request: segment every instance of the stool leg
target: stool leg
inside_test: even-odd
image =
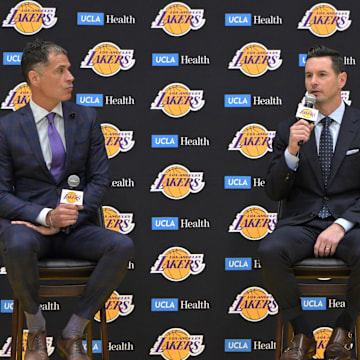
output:
[[[356,321],[355,328],[355,342],[356,356],[356,360],[360,360],[360,338],[359,340],[360,334],[360,321],[358,316]]]
[[[17,346],[18,337],[17,339],[18,329],[18,316],[19,306],[18,299],[14,296],[13,303],[12,323],[11,330],[11,353],[10,360],[15,360],[16,356]]]
[[[100,310],[101,329],[101,333],[102,349],[103,360],[109,360],[108,338],[107,327],[106,318],[106,314],[105,303]]]
[[[17,360],[22,360],[23,346],[23,336],[24,318],[24,314],[22,306],[18,302],[18,319],[17,338],[17,354],[16,356]]]
[[[92,360],[93,356],[92,351],[92,327],[91,320],[90,320],[87,326],[86,330],[86,334],[87,350],[87,354],[91,360]]]
[[[283,324],[281,318],[280,312],[278,312],[277,317],[277,321],[276,330],[277,328],[276,335],[276,343],[275,360],[280,360],[281,355],[283,347]]]

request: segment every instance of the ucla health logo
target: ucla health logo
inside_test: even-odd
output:
[[[225,26],[251,26],[252,24],[252,15],[249,13],[228,13],[226,14],[225,15]]]
[[[233,303],[229,309],[228,314],[238,314],[242,316],[245,320],[252,322],[258,322],[264,319],[269,315],[276,315],[278,312],[278,306],[272,295],[267,293],[264,289],[259,287],[254,286],[246,289],[236,296],[236,298]]]
[[[18,84],[14,89],[10,90],[8,95],[5,100],[1,105],[1,109],[7,110],[11,110],[15,111],[26,105],[30,100],[31,96],[31,92],[30,88],[26,82],[21,82],[23,83]]]
[[[105,227],[108,229],[124,234],[128,234],[134,229],[135,225],[133,221],[133,213],[121,213],[113,207],[109,206],[103,206],[102,208],[103,212]]]
[[[3,55],[3,65],[20,65],[21,63],[22,56],[22,52],[4,52]]]
[[[177,312],[179,307],[178,304],[178,299],[176,298],[152,298],[151,301],[151,311],[153,312],[162,311],[160,312],[166,311]]]
[[[87,55],[81,64],[81,68],[90,68],[97,74],[104,77],[108,77],[112,76],[116,74],[121,70],[128,70],[132,68],[135,63],[135,59],[133,58],[134,50],[129,50],[120,49],[116,44],[109,42],[103,42],[96,45],[91,49],[89,51]]]
[[[176,217],[152,217],[152,230],[179,230],[179,219]]]
[[[133,147],[135,143],[133,139],[133,131],[127,131],[129,130],[120,131],[115,125],[105,123],[100,125],[105,139],[105,145],[108,157],[109,158],[113,158],[121,152],[126,152],[130,151]]]
[[[174,118],[178,118],[187,115],[191,111],[198,111],[204,106],[205,102],[203,99],[203,90],[190,90],[186,85],[179,83],[172,83],[167,85],[164,89],[160,90],[157,96],[151,105],[151,110],[161,110],[167,115]]]
[[[13,311],[13,300],[1,300],[1,313],[12,313]]]
[[[178,135],[152,135],[152,139],[151,144],[152,148],[178,148]]]
[[[52,27],[56,24],[57,20],[55,16],[56,8],[44,8],[38,3],[34,1],[23,1],[14,6],[10,11],[6,18],[3,22],[2,27],[13,27],[15,30],[24,35],[32,35],[38,33],[42,28],[48,29]]]
[[[228,271],[251,271],[252,269],[252,258],[225,258],[225,270]]]
[[[317,310],[326,310],[326,297],[302,297],[301,300],[301,305],[303,310],[310,310],[308,311]]]
[[[277,213],[269,213],[263,208],[259,206],[254,205],[245,208],[239,213],[236,216],[229,228],[228,232],[237,232],[242,234],[246,239],[251,240],[259,240],[265,237],[269,233],[273,232],[275,228],[277,221]]]
[[[158,258],[155,263],[152,267],[150,273],[155,274],[159,273],[163,275],[167,279],[171,281],[176,282],[183,281],[191,275],[198,275],[204,270],[205,266],[204,261],[203,263],[204,254],[192,254],[184,248],[180,247],[171,247],[158,256]]]
[[[251,107],[251,95],[249,94],[225,94],[224,97],[224,107],[228,108],[237,107]]]
[[[150,192],[161,192],[167,197],[171,199],[178,200],[182,199],[186,197],[191,193],[198,193],[204,188],[205,184],[203,180],[203,172],[190,172],[186,167],[182,165],[175,164],[167,167],[159,173],[157,178],[151,186]]]
[[[225,176],[224,179],[224,188],[227,189],[251,189],[251,176]]]
[[[178,37],[182,36],[186,34],[191,30],[197,30],[204,26],[206,20],[203,17],[204,13],[204,9],[192,9],[184,3],[180,2],[174,2],[169,4],[159,11],[159,13],[156,18],[152,23],[151,28],[156,29],[163,29],[168,35]]]
[[[275,131],[268,131],[264,126],[257,124],[253,123],[245,126],[239,131],[237,132],[232,141],[229,145],[228,148],[229,151],[239,151],[246,157],[252,159],[257,159],[263,156],[268,152],[272,152],[273,150],[272,144],[276,133]]]
[[[105,304],[106,318],[106,323],[112,322],[120,316],[124,317],[129,315],[133,311],[135,306],[133,303],[133,295],[121,295],[114,290],[113,292]],[[100,315],[100,310],[94,315],[94,320],[101,322]]]
[[[76,103],[84,106],[97,107],[103,107],[103,94],[77,94],[76,97]]]
[[[245,45],[240,49],[236,51],[236,53],[232,60],[229,64],[228,69],[232,69],[239,70],[247,76],[252,77],[258,77],[264,74],[269,70],[272,71],[278,69],[282,63],[282,58],[280,60],[281,50],[269,50],[262,44],[254,42]]]
[[[318,37],[328,37],[332,35],[337,31],[344,31],[348,29],[351,25],[350,14],[350,10],[337,10],[333,5],[326,3],[318,3],[309,10],[307,10],[301,21],[298,24],[298,29],[304,29],[309,30],[314,35]]]
[[[172,328],[167,330],[157,338],[157,340],[153,346],[150,350],[150,355],[160,355],[166,360],[184,360],[192,356],[194,357],[200,355],[204,351],[205,347],[203,344],[203,335],[191,335],[185,330],[181,328]]]
[[[104,24],[104,13],[86,12],[78,12],[77,15],[77,25],[84,25],[99,26],[103,26]]]
[[[153,53],[152,56],[152,66],[179,66],[179,54],[177,53]]]
[[[251,352],[252,350],[252,343],[251,339],[225,339],[224,350],[226,352]]]

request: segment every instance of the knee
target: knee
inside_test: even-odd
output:
[[[116,236],[114,237],[112,251],[116,253],[127,260],[129,260],[133,258],[134,254],[134,245],[133,240],[129,237],[125,235],[119,233],[115,233]]]
[[[17,258],[15,259],[20,259],[24,256],[29,255],[37,251],[38,247],[38,243],[34,234],[32,230],[24,225],[11,225],[4,231],[2,244],[4,256],[9,256]]]
[[[258,249],[258,253],[262,266],[266,266],[268,264],[272,265],[275,262],[279,262],[281,257],[282,251],[276,244],[268,239],[265,239],[260,242]]]

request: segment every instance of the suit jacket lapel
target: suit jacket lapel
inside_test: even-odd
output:
[[[73,150],[76,137],[76,118],[77,114],[73,112],[70,112],[70,110],[67,103],[63,103],[63,107],[64,127],[65,131],[66,147],[66,152],[65,169],[64,173],[66,173],[66,170],[69,165],[72,158],[72,152]]]
[[[308,167],[313,173],[313,177],[318,183],[320,187],[324,186],[321,170],[320,162],[318,157],[317,150],[315,135],[315,131],[312,131],[309,141],[305,144],[303,146],[300,150],[300,156],[305,156],[303,157],[309,160],[305,163]]]
[[[24,136],[27,140],[31,148],[35,158],[41,165],[44,172],[47,176],[54,180],[51,174],[46,165],[43,155],[36,126],[34,118],[29,103],[20,110],[21,122],[21,126],[24,133]]]
[[[346,107],[343,119],[341,125],[334,153],[331,165],[330,177],[329,179],[328,186],[330,185],[332,180],[335,176],[343,160],[346,155],[346,151],[349,149],[349,145],[352,141],[354,137],[359,130],[360,123],[358,118],[357,118],[351,113],[350,108]]]

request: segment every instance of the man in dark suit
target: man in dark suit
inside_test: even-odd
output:
[[[41,311],[38,295],[38,281],[37,259],[44,257],[71,257],[97,261],[97,265],[88,281],[86,290],[58,339],[58,349],[70,360],[89,360],[83,348],[81,339],[86,325],[123,279],[130,259],[133,253],[133,244],[131,239],[119,233],[96,226],[93,221],[110,183],[109,166],[100,125],[95,110],[67,102],[71,96],[74,78],[70,71],[70,64],[65,49],[51,42],[36,40],[26,45],[21,64],[23,74],[32,91],[30,103],[0,120],[0,243],[10,283],[24,309],[29,332],[25,360],[47,360],[46,337],[46,323]],[[77,189],[83,191],[84,197],[83,205],[65,204],[59,202],[61,190],[68,187],[67,180],[72,173],[78,175],[80,183]]]
[[[316,344],[310,327],[301,308],[298,289],[291,267],[295,263],[307,257],[337,257],[343,260],[353,269],[348,283],[347,306],[337,319],[325,353],[326,359],[350,359],[351,332],[360,309],[360,115],[360,111],[343,104],[341,93],[347,79],[342,57],[334,50],[321,46],[315,46],[308,51],[305,69],[305,84],[307,92],[317,97],[315,107],[319,112],[317,121],[311,124],[304,120],[293,118],[280,123],[274,143],[274,149],[266,179],[266,191],[271,199],[282,202],[282,217],[278,222],[276,230],[262,241],[259,247],[259,252],[266,284],[278,303],[285,321],[290,321],[294,329],[294,336],[290,347],[283,353],[281,360],[295,360],[311,359],[316,350]]]

